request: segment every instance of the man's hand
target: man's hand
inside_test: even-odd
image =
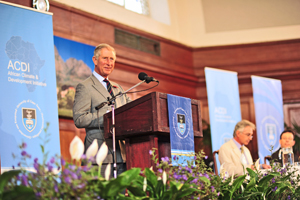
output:
[[[266,164],[262,164],[262,168],[265,169],[271,169],[271,166]]]

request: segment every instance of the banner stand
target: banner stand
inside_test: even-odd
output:
[[[233,138],[233,134],[234,128],[237,122],[241,120],[240,102],[239,93],[237,73],[229,71],[205,67],[205,75],[207,90],[208,101],[211,132],[212,147],[212,151],[218,150],[222,145],[228,141]],[[220,165],[218,161],[218,169]]]

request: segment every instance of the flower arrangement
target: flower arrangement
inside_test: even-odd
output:
[[[75,137],[70,144],[70,153],[72,158],[75,163],[66,163],[63,158],[58,156],[47,159],[48,153],[43,150],[48,140],[48,136],[47,131],[49,123],[44,130],[46,134],[45,143],[41,147],[44,157],[41,164],[36,157],[30,164],[31,155],[27,154],[26,149],[27,145],[24,143],[20,145],[22,160],[17,166],[21,169],[4,172],[0,177],[0,199],[6,200],[17,199],[24,199],[28,200],[35,199],[105,199],[171,199],[180,199],[186,195],[197,191],[188,184],[169,181],[167,185],[167,175],[165,171],[162,177],[158,177],[153,171],[147,168],[143,171],[139,168],[135,168],[128,170],[117,177],[110,179],[110,164],[105,171],[105,177],[101,176],[100,171],[102,163],[106,156],[108,151],[107,145],[104,142],[98,151],[98,145],[96,139],[83,156],[84,146],[80,138]],[[25,169],[29,166],[34,166],[34,173]],[[90,164],[95,160],[99,167],[94,167]],[[86,166],[78,166],[81,161],[85,161]],[[127,189],[127,196],[122,192]],[[60,173],[54,172],[55,167]]]
[[[32,158],[26,151],[27,145],[24,143],[20,145],[21,153],[21,161],[18,165],[19,169],[12,170],[4,173],[0,176],[0,199],[6,200],[17,199],[24,199],[28,200],[35,199],[106,199],[160,200],[218,199],[300,199],[300,180],[299,169],[293,166],[287,166],[283,168],[272,163],[272,169],[268,171],[259,171],[257,165],[255,170],[247,169],[247,175],[236,177],[217,176],[213,174],[211,169],[205,165],[205,161],[206,157],[203,151],[196,153],[193,159],[184,166],[178,163],[172,165],[169,157],[164,157],[159,160],[156,154],[157,149],[153,149],[149,152],[156,166],[152,166],[157,169],[152,171],[152,167],[143,169],[135,168],[126,171],[116,178],[110,178],[110,164],[105,171],[105,178],[100,175],[100,168],[108,150],[105,142],[98,151],[98,145],[95,140],[84,155],[83,152],[84,146],[80,138],[75,137],[70,145],[70,152],[73,162],[67,163],[59,156],[47,158],[48,153],[43,151],[48,139],[47,129],[49,125],[48,123],[45,129],[46,141],[41,147],[44,157],[41,162],[36,158]],[[34,172],[25,170],[25,166],[34,166]],[[94,167],[91,165],[92,161],[96,161],[99,167]],[[85,161],[86,166],[79,166],[81,161]],[[178,157],[174,156],[173,160],[178,160]],[[59,170],[58,174],[55,170]]]
[[[183,166],[182,164],[178,163],[179,157],[174,155],[173,160],[178,161],[172,166],[169,157],[162,157],[159,164],[158,159],[156,153],[157,149],[153,148],[149,153],[152,155],[152,160],[156,163],[158,177],[164,172],[167,171],[169,176],[169,180],[180,183],[188,183],[191,188],[196,188],[195,192],[185,196],[185,197],[181,199],[217,199],[220,194],[219,189],[218,191],[220,180],[221,180],[219,176],[214,176],[211,168],[207,167],[204,161],[207,157],[202,150],[194,155],[193,160],[187,161],[187,165]]]
[[[299,180],[299,169],[297,169],[292,166],[287,166],[283,168],[273,165],[273,168],[269,171],[266,172],[254,171],[248,168],[247,169],[248,173],[246,175],[240,176],[235,179],[231,178],[226,179],[221,186],[221,195],[219,199],[283,199],[299,199],[300,195]]]

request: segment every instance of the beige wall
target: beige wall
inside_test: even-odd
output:
[[[295,10],[300,10],[300,1],[292,0],[242,0],[179,0],[168,0],[169,8],[169,18],[164,21],[170,21],[170,24],[157,21],[150,17],[141,15],[127,10],[119,6],[104,0],[53,0],[71,6],[96,15],[136,28],[183,44],[192,47],[218,46],[223,45],[251,43],[273,41],[293,39],[300,38],[300,18]],[[159,5],[158,0],[149,0],[157,2],[152,5]],[[225,22],[230,24],[224,25]],[[161,12],[160,16],[164,16]]]

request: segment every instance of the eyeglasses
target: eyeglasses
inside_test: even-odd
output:
[[[246,134],[242,133],[245,135],[248,137],[249,137],[253,138],[253,134],[248,133]]]
[[[292,138],[288,138],[283,137],[280,139],[284,140],[291,141],[294,139]]]

